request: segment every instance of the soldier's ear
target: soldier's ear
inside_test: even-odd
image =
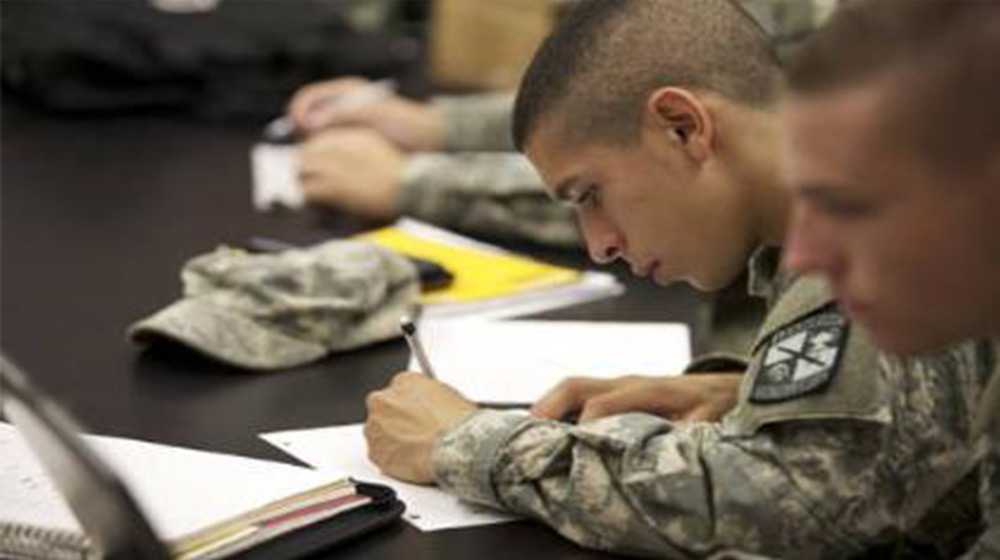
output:
[[[704,162],[711,156],[714,137],[714,123],[711,114],[698,96],[689,90],[676,87],[663,87],[652,92],[647,99],[645,110],[645,121],[652,127],[666,136],[685,156],[698,163]]]

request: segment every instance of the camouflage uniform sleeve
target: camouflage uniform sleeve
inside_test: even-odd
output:
[[[475,153],[459,154],[425,153],[412,156],[403,171],[403,212],[427,221],[476,234],[533,241],[551,246],[573,248],[583,246],[572,209],[553,202],[541,186],[541,180],[528,160],[519,154],[507,153]]]
[[[987,437],[979,440],[981,450],[984,454],[983,468],[981,472],[980,497],[983,510],[983,520],[985,529],[973,546],[962,556],[962,560],[993,560],[1000,559],[1000,445],[1000,441],[995,433]],[[995,402],[983,401],[983,405],[991,404],[995,406]]]
[[[994,352],[993,372],[979,404],[974,432],[979,450],[984,456],[979,489],[984,521],[986,528],[978,540],[962,558],[964,560],[1000,559],[1000,426],[997,419],[997,412],[1000,407],[1000,361],[997,357],[1000,352]],[[994,341],[995,350],[1000,341]]]
[[[795,417],[771,417],[751,430],[739,421],[675,423],[638,412],[575,425],[492,411],[478,412],[445,435],[435,449],[435,466],[438,484],[468,500],[501,507],[542,521],[583,546],[636,555],[680,558],[703,557],[730,548],[779,557],[845,558],[899,538],[967,471],[966,446],[974,381],[969,378],[971,354],[964,351],[936,362],[885,362],[866,371],[887,389],[878,391],[882,404],[871,417],[852,417],[836,410],[804,407]],[[753,368],[743,386],[752,382]]]
[[[431,103],[443,116],[446,124],[446,151],[514,151],[511,133],[511,118],[514,96],[513,92],[455,96],[442,96],[434,98]]]
[[[820,515],[803,485],[828,487],[833,501],[837,482],[845,482],[855,473],[838,472],[859,459],[848,444],[866,431],[869,441],[876,439],[877,430],[862,428],[838,435],[836,431],[806,429],[779,437],[726,439],[719,424],[699,422],[682,425],[644,414],[625,414],[575,426],[484,410],[442,438],[435,455],[438,484],[463,498],[507,509],[542,520],[568,538],[584,546],[640,556],[702,557],[729,546],[779,555],[818,549],[833,557],[845,557],[862,549],[838,527],[834,519]],[[840,501],[863,499],[856,490]]]

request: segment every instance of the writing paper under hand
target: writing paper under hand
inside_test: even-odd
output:
[[[632,323],[522,320],[492,321],[441,319],[421,321],[419,326],[425,350],[434,364],[437,379],[453,386],[469,399],[479,402],[533,403],[563,379],[573,376],[608,378],[633,374],[656,375],[678,375],[690,361],[689,331],[686,325],[675,323]],[[418,366],[411,358],[410,370]]]

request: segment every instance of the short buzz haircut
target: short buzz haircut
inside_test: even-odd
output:
[[[1000,52],[1000,2],[973,0],[897,0],[893,1],[855,0],[843,9],[796,53],[787,70],[787,85],[791,94],[798,96],[820,95],[875,83],[885,78],[890,84],[878,125],[880,133],[891,132],[892,140],[906,142],[916,156],[948,171],[976,171],[977,163],[988,163],[1000,149],[1000,72],[996,63]]]
[[[765,33],[758,23],[730,0],[576,0],[542,44],[521,81],[514,110],[512,135],[516,146],[522,152],[542,120],[557,113],[570,121],[567,140],[588,139],[629,144],[635,141],[648,95],[658,87],[673,86],[715,93],[732,101],[755,107],[771,106],[778,96],[780,81],[779,65]]]

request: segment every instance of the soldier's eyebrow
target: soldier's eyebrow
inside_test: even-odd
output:
[[[577,184],[581,182],[582,178],[578,176],[571,176],[558,184],[553,191],[552,196],[556,202],[569,203],[574,202],[573,191]]]
[[[823,183],[808,183],[797,189],[798,199],[825,213],[842,217],[859,217],[878,210],[884,203],[885,197],[872,193],[870,189],[866,190],[846,187]]]
[[[800,198],[821,203],[826,203],[852,197],[852,193],[844,191],[847,189],[829,183],[811,182],[800,185],[795,189],[796,193]]]

